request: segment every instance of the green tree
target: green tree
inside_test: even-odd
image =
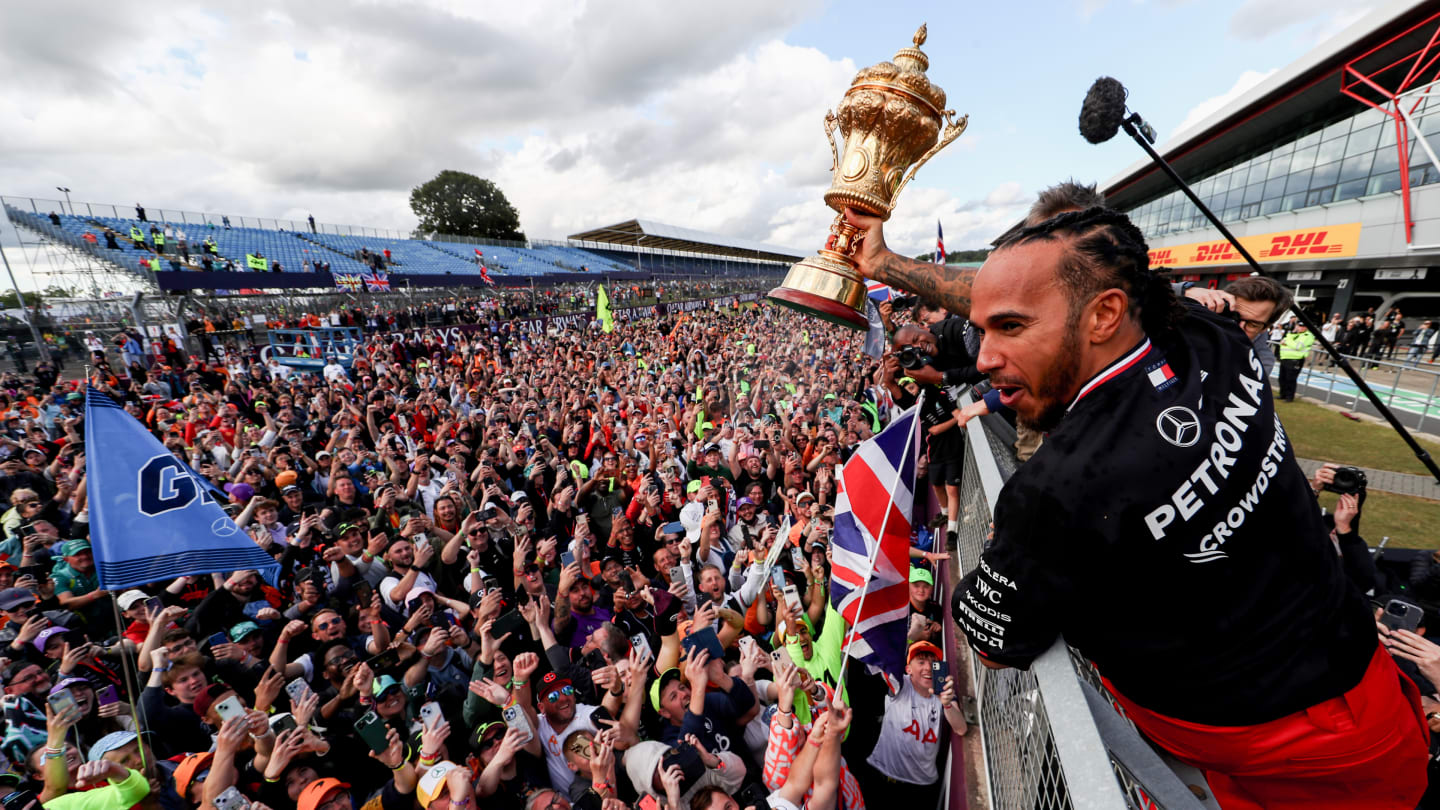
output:
[[[9,309],[17,308],[17,299],[13,290],[3,292],[0,296],[0,308]],[[33,291],[29,291],[23,293],[25,307],[33,309],[41,304],[41,294]]]
[[[946,257],[946,263],[982,262],[986,260],[990,253],[990,249],[976,249],[974,250],[963,250],[947,252]],[[917,260],[933,261],[935,252],[931,251],[914,256]]]
[[[500,189],[491,181],[465,172],[444,170],[427,182],[413,189],[410,196],[410,207],[419,220],[418,232],[521,241],[525,240],[517,212]]]

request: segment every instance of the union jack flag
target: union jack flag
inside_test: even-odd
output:
[[[837,474],[830,601],[851,628],[847,641],[852,656],[896,678],[904,677],[909,591],[909,554],[918,449],[919,403],[895,418],[885,430],[863,443]]]
[[[878,302],[890,301],[894,296],[895,292],[894,288],[879,282],[873,281],[867,281],[867,293],[868,297]]]
[[[358,292],[364,288],[364,281],[362,276],[358,274],[334,274],[333,277],[337,288],[353,292]]]
[[[937,218],[937,245],[934,262],[942,265],[946,263],[946,253],[943,240],[943,230],[940,222]]]
[[[363,278],[367,291],[389,291],[391,287],[388,275],[382,274],[367,274]]]

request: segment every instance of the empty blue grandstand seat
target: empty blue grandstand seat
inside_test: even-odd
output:
[[[481,250],[484,262],[494,276],[536,277],[576,273],[584,269],[597,275],[642,272],[663,276],[737,276],[780,273],[782,265],[731,259],[709,258],[578,247],[562,244],[535,244],[529,247],[482,245],[444,241],[300,232],[244,227],[223,228],[220,224],[168,223],[186,235],[193,263],[198,264],[202,243],[207,236],[214,239],[220,256],[233,260],[240,271],[247,272],[245,255],[258,253],[288,272],[302,272],[305,262],[328,262],[333,273],[365,273],[370,267],[354,258],[363,248],[378,253],[390,250],[389,272],[398,275],[447,275],[479,277],[476,250]],[[133,272],[140,272],[139,258],[149,258],[150,253],[134,251],[128,238],[132,225],[148,235],[152,226],[163,229],[167,222],[117,217],[59,215],[61,223],[58,227],[46,215],[5,205],[5,210],[13,220],[62,243],[117,263]],[[102,230],[107,227],[117,232],[122,250],[106,249]],[[165,252],[173,257],[179,244],[171,244]],[[86,232],[95,234],[95,245],[84,239]]]
[[[392,264],[386,265],[389,271],[397,274],[458,275],[478,276],[479,270],[472,261],[466,261],[454,255],[429,249],[420,240],[406,240],[390,238],[319,233],[315,234],[302,234],[303,239],[325,246],[337,252],[351,256],[357,255],[363,248],[377,254],[390,249]]]

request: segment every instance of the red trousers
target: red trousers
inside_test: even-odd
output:
[[[1204,771],[1217,802],[1225,810],[1344,810],[1414,810],[1427,787],[1428,729],[1420,705],[1418,688],[1397,669],[1386,649],[1378,647],[1362,681],[1345,694],[1287,716],[1260,725],[1233,727],[1207,726],[1160,715],[1133,703],[1105,682],[1127,714],[1148,737],[1182,761]]]

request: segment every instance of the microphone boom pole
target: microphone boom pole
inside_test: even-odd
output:
[[[1323,348],[1406,443],[1439,484],[1440,469],[1427,451],[1421,446],[1336,348],[1324,337],[1317,325],[1300,305],[1291,310],[1311,332]],[[1133,113],[1120,122],[1120,127],[1140,145],[1153,161],[1222,234],[1257,274],[1266,275],[1252,255],[1169,164],[1153,147],[1141,128],[1147,126],[1138,114]]]

